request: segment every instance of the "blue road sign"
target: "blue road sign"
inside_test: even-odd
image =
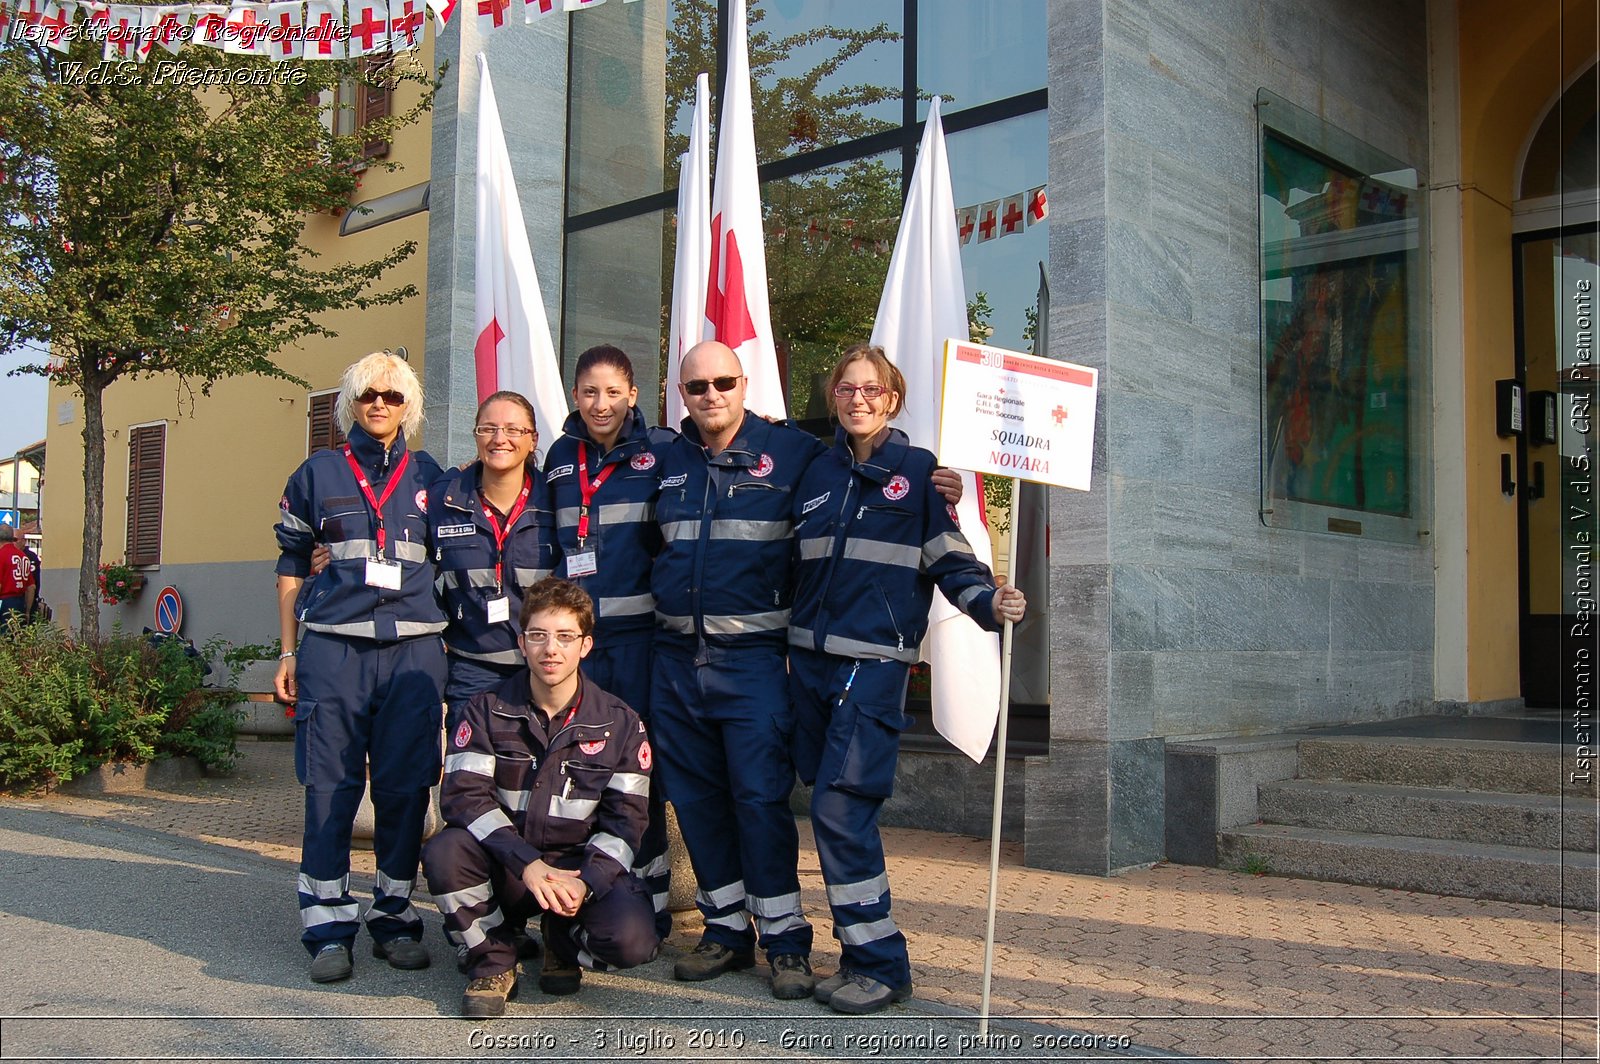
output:
[[[181,598],[175,588],[169,585],[163,588],[157,596],[155,606],[155,623],[158,631],[165,634],[176,634],[182,626],[183,610]]]

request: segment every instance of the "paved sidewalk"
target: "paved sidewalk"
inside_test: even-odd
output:
[[[1001,871],[992,1005],[996,1034],[1020,1038],[1024,1050],[1050,1049],[1049,1032],[1094,1032],[1160,1051],[1223,1060],[1597,1059],[1597,925],[1594,913],[1170,866],[1104,879],[1023,868],[1018,847],[1007,846]],[[897,922],[909,938],[917,996],[898,1019],[979,1008],[988,841],[903,828],[885,830]],[[197,781],[139,794],[6,800],[0,808],[50,811],[246,850],[286,863],[285,892],[298,851],[301,805],[288,743],[250,742],[234,778]],[[838,961],[820,875],[806,822],[802,821],[801,878],[806,908],[817,929],[816,967],[829,973]],[[672,945],[688,949],[698,937],[698,916],[680,913]],[[1043,1059],[1090,1059],[1083,1049],[1043,1052]],[[1038,1060],[1001,1041],[996,1056]],[[354,870],[371,876],[371,853],[357,853]]]

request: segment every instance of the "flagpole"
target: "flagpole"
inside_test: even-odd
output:
[[[980,1041],[987,1038],[989,1021],[1000,854],[1002,813],[1008,725],[1012,651],[1014,624],[1009,618],[1004,621],[1002,638],[1001,679],[997,725],[995,782],[992,804],[991,845],[979,1034]],[[1015,533],[1020,479],[1012,478],[1008,526]],[[1011,561],[1013,565],[1007,581],[1013,585],[1017,584],[1017,574],[1014,567],[1018,559],[1013,548]]]

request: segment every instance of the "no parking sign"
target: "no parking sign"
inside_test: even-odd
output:
[[[183,609],[181,597],[175,587],[169,585],[163,588],[157,596],[155,603],[155,626],[157,631],[167,635],[177,634],[181,628],[183,617]]]

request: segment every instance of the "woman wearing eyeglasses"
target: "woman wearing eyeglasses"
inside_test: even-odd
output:
[[[839,973],[816,984],[814,996],[842,1013],[871,1013],[912,995],[905,938],[893,924],[878,819],[882,803],[892,792],[900,733],[909,723],[904,711],[908,675],[925,633],[935,585],[957,606],[991,631],[1022,618],[1026,603],[1018,588],[996,588],[990,570],[974,557],[950,507],[931,484],[937,458],[888,424],[901,410],[906,383],[878,346],[859,345],[846,350],[828,382],[839,427],[834,447],[806,470],[794,494],[796,582],[789,635],[790,691],[796,714],[795,761],[801,780],[813,785],[812,823],[842,957]]]
[[[573,395],[576,410],[566,420],[562,436],[552,445],[545,463],[560,555],[555,575],[579,585],[591,596],[597,614],[594,648],[583,663],[583,672],[601,688],[621,698],[649,725],[655,602],[651,592],[652,564],[662,542],[653,511],[658,484],[656,445],[670,441],[674,432],[648,425],[636,407],[637,393],[631,359],[614,345],[599,345],[582,352],[575,367]],[[649,825],[633,869],[649,885],[656,907],[658,933],[664,938],[672,928],[666,905],[669,885],[665,802],[658,779],[651,787]]]
[[[554,562],[554,539],[545,479],[534,460],[538,439],[533,408],[523,394],[500,390],[481,402],[474,424],[477,460],[466,468],[449,470],[431,489],[430,522],[439,593],[449,625],[443,636],[450,660],[445,699],[451,710],[451,724],[471,696],[494,687],[527,667],[517,645],[517,622],[524,590],[551,574]]]
[[[408,450],[406,438],[421,426],[423,399],[421,384],[404,360],[382,351],[363,358],[345,370],[334,410],[348,443],[313,455],[290,477],[280,504],[277,592],[283,652],[275,682],[279,698],[295,704],[297,776],[307,794],[298,890],[303,943],[311,955],[310,979],[326,983],[350,976],[360,906],[349,893],[349,849],[353,821],[370,773],[378,876],[367,924],[375,955],[398,968],[424,968],[430,960],[420,941],[423,922],[410,902],[430,788],[439,775],[441,696],[447,668],[439,634],[447,624],[434,595],[434,570],[428,557],[427,490],[441,470],[428,453]],[[331,550],[332,562],[310,580],[312,548],[320,544]]]

